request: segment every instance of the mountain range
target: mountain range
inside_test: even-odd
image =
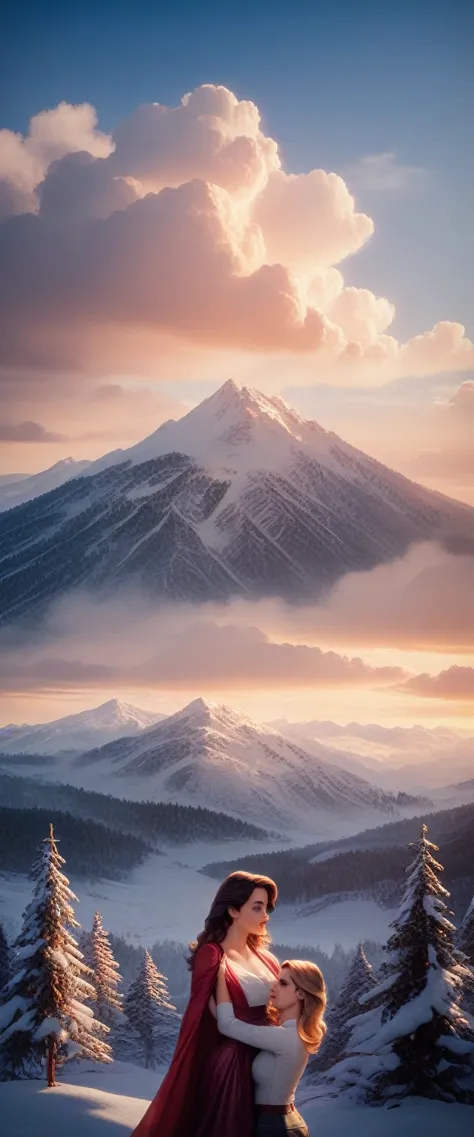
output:
[[[257,824],[265,820],[265,825],[288,832],[299,826],[307,832],[340,825],[351,819],[386,814],[398,815],[400,807],[411,806],[416,802],[381,789],[340,766],[333,760],[334,754],[320,745],[307,750],[268,727],[257,723],[225,706],[197,699],[183,709],[132,737],[123,737],[75,757],[69,767],[56,772],[61,778],[89,788],[102,789],[136,800],[171,801],[223,811]]]
[[[1,515],[0,619],[5,623],[42,611],[52,599],[78,585],[102,592],[131,584],[152,597],[193,601],[245,597],[280,596],[292,601],[314,596],[349,571],[364,570],[403,554],[412,542],[434,538],[463,553],[474,548],[474,510],[409,481],[287,407],[283,401],[237,385],[231,380],[178,421],[169,421],[138,445],[108,454],[60,486]]]
[[[152,728],[166,721],[179,736],[188,733],[187,742],[179,741],[192,755],[195,735],[204,746],[206,730],[215,731],[221,748],[231,742],[227,732],[231,722],[250,748],[257,742],[279,739],[300,753],[344,771],[381,788],[392,798],[401,790],[412,795],[432,796],[438,790],[467,796],[474,765],[474,739],[466,732],[444,727],[428,728],[417,725],[409,728],[353,723],[343,725],[328,721],[291,722],[285,719],[258,725],[233,710],[216,707],[199,699],[175,715],[167,716],[156,711],[149,711],[118,699],[112,699],[97,707],[41,724],[7,725],[0,729],[0,764],[11,766],[33,765],[40,773],[45,764],[55,765],[55,773],[65,777],[69,766],[61,759],[79,757],[90,751],[85,764],[113,775],[123,767],[111,750],[101,751],[107,744],[117,742],[119,757],[128,740],[146,747],[157,742],[159,751],[167,737],[167,730],[154,734]],[[124,760],[128,758],[128,751],[123,750]],[[247,760],[252,761],[250,751]]]
[[[43,781],[45,764],[31,762],[34,754],[57,756],[47,776],[51,780],[136,801],[173,802],[224,812],[244,820],[269,827],[287,835],[300,831],[332,835],[382,816],[395,815],[420,803],[421,799],[391,792],[344,768],[345,754],[313,741],[309,749],[272,729],[228,708],[199,698],[174,714],[165,717],[113,700],[93,709],[39,726],[7,727],[0,731],[0,767],[25,775],[25,765]],[[95,745],[86,749],[92,738]]]
[[[270,722],[270,726],[310,749],[315,742],[322,743],[336,755],[344,754],[344,764],[347,768],[388,788],[403,785],[404,789],[418,792],[446,786],[447,782],[469,778],[474,769],[474,739],[465,731],[459,731],[443,726],[428,728],[418,725],[410,727],[385,727],[378,724],[362,724],[354,722],[343,725],[328,721],[290,722],[283,719]]]
[[[89,748],[102,745],[118,738],[134,735],[151,726],[166,716],[147,711],[117,699],[112,699],[99,706],[43,724],[8,725],[0,729],[0,752],[6,754],[28,754],[55,755],[67,752],[81,753]]]

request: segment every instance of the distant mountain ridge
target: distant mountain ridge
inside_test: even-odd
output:
[[[388,789],[402,784],[404,789],[419,792],[445,786],[450,782],[466,779],[474,768],[474,738],[465,730],[459,731],[443,726],[432,728],[416,725],[412,727],[386,727],[379,724],[361,724],[354,722],[342,725],[327,721],[289,722],[285,720],[277,720],[269,724],[288,737],[299,741],[301,745],[309,747],[321,742],[329,748],[334,747],[335,756],[343,750],[347,767],[364,777],[373,778]]]
[[[258,724],[225,706],[198,699],[135,738],[123,738],[87,752],[74,760],[76,775],[84,779],[117,779],[116,786],[122,784],[127,795],[151,797],[156,800],[174,800],[225,811],[258,824],[263,819],[266,826],[287,831],[299,825],[307,829],[317,823],[336,824],[351,816],[398,813],[399,806],[414,804],[415,799],[404,801],[337,765],[331,752],[329,762],[323,745],[307,750],[269,728]]]
[[[59,461],[49,468],[36,474],[20,475],[0,481],[0,512],[14,508],[47,493],[86,471],[91,464],[88,460],[75,460],[70,457]]]
[[[2,622],[7,622],[44,609],[53,598],[79,585],[101,592],[132,584],[151,597],[192,601],[248,597],[280,596],[290,600],[314,597],[348,571],[366,570],[403,554],[414,540],[439,540],[455,551],[474,549],[474,509],[416,485],[341,440],[315,422],[304,420],[283,401],[229,382],[178,421],[167,422],[145,440],[126,451],[113,452],[89,466],[85,474],[0,516]]]
[[[97,707],[90,709],[43,724],[29,725],[10,725],[0,729],[0,752],[7,754],[25,754],[55,755],[62,752],[83,752],[91,747],[104,744],[120,737],[137,734],[153,725],[165,716],[157,712],[149,712],[117,699],[113,699]]]

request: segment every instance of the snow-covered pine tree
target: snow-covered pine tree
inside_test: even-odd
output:
[[[376,986],[374,973],[361,944],[359,944],[346,979],[334,1004],[327,1017],[327,1031],[321,1048],[310,1062],[308,1068],[308,1079],[313,1080],[336,1063],[343,1056],[351,1034],[351,1027],[348,1022],[361,1011],[359,999]]]
[[[22,929],[15,946],[18,969],[8,985],[8,1000],[0,1009],[0,1044],[3,1079],[40,1077],[46,1068],[48,1086],[55,1086],[56,1066],[73,1053],[100,1061],[110,1061],[110,1048],[105,1041],[107,1027],[96,1021],[90,1008],[82,1000],[94,997],[94,989],[88,981],[90,973],[69,929],[78,927],[71,902],[77,900],[60,868],[65,862],[58,851],[51,825],[49,835],[39,848],[40,855],[32,870],[34,889],[32,900],[25,910]]]
[[[105,1024],[111,1032],[109,1039],[113,1049],[113,1033],[117,1025],[118,1012],[122,1011],[122,998],[117,989],[121,981],[119,966],[114,957],[111,947],[108,934],[103,925],[100,914],[97,910],[94,915],[91,932],[81,937],[80,946],[85,962],[94,974],[92,980],[95,991],[95,996],[93,1000],[88,1000],[98,1021]]]
[[[474,896],[467,910],[456,937],[456,947],[463,957],[462,961],[469,970],[470,973],[464,985],[464,994],[463,1005],[468,1012],[474,1016]]]
[[[175,1047],[179,1030],[180,1017],[170,999],[165,978],[157,969],[149,952],[146,951],[136,979],[131,983],[124,1001],[125,1014],[120,1033],[117,1052],[121,1058],[149,1068],[156,1068],[169,1062]]]
[[[464,1080],[472,1071],[469,1060],[474,1053],[474,1035],[460,1005],[466,970],[454,945],[455,928],[446,915],[449,894],[437,878],[442,867],[433,857],[438,848],[427,839],[427,827],[423,824],[420,838],[410,846],[415,851],[415,858],[407,870],[408,878],[399,912],[392,924],[393,931],[386,946],[388,960],[381,967],[381,982],[362,1001],[369,1009],[352,1021],[352,1032],[346,1057],[328,1072],[338,1090],[350,1087],[362,1087],[366,1102],[380,1104],[413,1095],[435,1098],[448,1102],[474,1100]]]
[[[458,932],[456,940],[456,945],[460,951],[464,953],[474,968],[474,896],[467,910]]]
[[[9,981],[11,977],[11,971],[12,963],[10,947],[2,924],[0,921],[0,1002],[1,1000],[1,993],[3,988]]]

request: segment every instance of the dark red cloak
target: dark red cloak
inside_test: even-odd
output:
[[[171,1064],[158,1092],[131,1137],[251,1137],[254,1123],[253,1088],[251,1066],[256,1051],[242,1043],[219,1035],[216,1022],[208,1007],[208,1002],[215,988],[219,966],[223,951],[220,945],[204,944],[196,954],[192,975],[190,998],[183,1018],[176,1048]],[[259,1024],[266,1022],[265,1007],[250,1007],[238,980],[227,963],[226,975],[235,1015],[242,1020]],[[256,953],[276,975],[277,966],[273,958],[265,953]]]

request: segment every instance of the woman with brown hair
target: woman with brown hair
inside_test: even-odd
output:
[[[281,967],[279,976],[270,993],[272,1025],[258,1026],[239,1021],[235,1016],[229,991],[227,962],[224,956],[219,969],[217,989],[217,1017],[219,1030],[225,1035],[259,1049],[252,1067],[255,1089],[256,1115],[254,1137],[309,1137],[308,1128],[294,1104],[295,1091],[304,1071],[310,1054],[316,1052],[320,1045],[326,1029],[323,1017],[326,1004],[325,984],[320,969],[313,962],[296,960],[285,961]]]
[[[254,1105],[252,1063],[255,1053],[244,1041],[228,1038],[218,1031],[216,1020],[209,1005],[215,990],[220,964],[225,952],[228,997],[236,1021],[259,1025],[269,1021],[267,1009],[269,994],[279,970],[279,964],[267,949],[269,938],[265,927],[277,900],[277,887],[271,879],[244,872],[235,872],[226,878],[216,894],[202,932],[190,947],[189,967],[192,973],[190,999],[183,1018],[176,1048],[170,1067],[157,1094],[132,1137],[252,1137]]]

